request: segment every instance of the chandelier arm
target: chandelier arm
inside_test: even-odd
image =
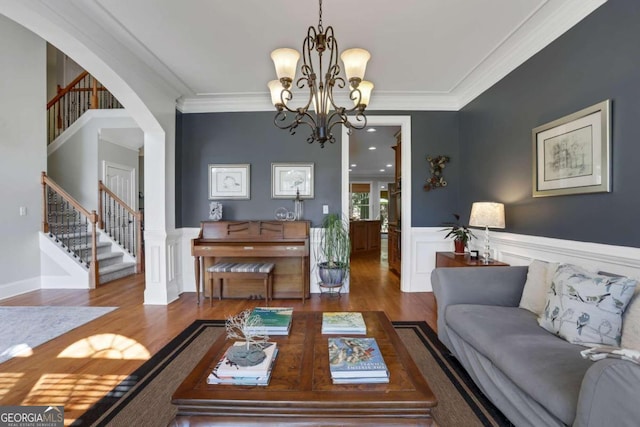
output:
[[[288,109],[287,111],[283,110],[279,110],[276,114],[274,119],[274,123],[278,128],[283,129],[289,129],[292,134],[294,134],[297,127],[301,124],[308,125],[313,131],[316,127],[316,123],[314,119],[310,114],[305,111],[300,110],[302,109],[294,110]],[[295,115],[291,122],[286,124],[282,123],[287,119],[287,112],[291,112],[295,113]]]
[[[290,133],[294,135],[300,123],[311,127],[311,134],[306,141],[310,143],[317,142],[323,147],[326,142],[335,143],[335,138],[331,132],[335,125],[342,124],[347,128],[349,133],[354,129],[361,129],[365,127],[367,122],[364,112],[366,105],[362,104],[363,93],[357,88],[359,82],[348,82],[356,88],[350,88],[349,97],[355,104],[352,108],[341,107],[336,104],[333,93],[334,88],[342,89],[348,84],[340,75],[342,70],[338,60],[339,56],[339,50],[333,27],[329,26],[325,29],[322,24],[322,0],[319,0],[319,19],[317,29],[311,25],[302,44],[302,55],[301,76],[296,82],[297,89],[309,88],[309,97],[305,105],[294,110],[286,104],[293,98],[293,94],[286,85],[280,94],[281,104],[276,104],[277,112],[274,122],[279,129],[288,129]],[[350,122],[347,114],[355,112],[355,123]],[[290,123],[284,123],[287,119],[287,113],[293,113],[294,117]],[[325,71],[323,60],[329,60]],[[323,54],[328,50],[328,55],[323,59]]]

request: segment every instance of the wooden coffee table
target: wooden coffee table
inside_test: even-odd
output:
[[[334,335],[321,334],[322,312],[294,312],[290,336],[274,336],[271,340],[278,343],[279,352],[268,386],[208,385],[205,380],[230,343],[223,334],[174,393],[172,403],[178,407],[173,426],[201,426],[216,423],[227,425],[360,425],[435,425],[430,410],[437,405],[436,399],[384,312],[362,312],[368,329],[366,336],[375,338],[390,372],[389,384],[334,385],[330,379],[327,338]]]

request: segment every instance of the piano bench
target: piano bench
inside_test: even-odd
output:
[[[265,297],[267,304],[272,297],[273,287],[273,272],[275,265],[274,263],[217,263],[207,269],[210,276],[210,305],[213,306],[213,295],[215,282],[219,280],[219,299],[222,300],[223,290],[223,286],[225,279],[262,279],[265,287]]]

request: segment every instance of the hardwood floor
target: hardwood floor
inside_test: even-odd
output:
[[[264,300],[215,300],[212,308],[208,300],[197,306],[195,292],[184,292],[178,300],[166,306],[143,305],[144,275],[139,275],[106,284],[96,290],[39,290],[1,301],[0,306],[113,306],[119,308],[110,313],[35,348],[30,356],[14,358],[0,365],[0,405],[65,405],[65,425],[70,423],[177,335],[196,319],[222,319],[246,309],[264,305]],[[314,311],[358,311],[381,310],[392,320],[425,320],[435,331],[436,325],[436,304],[432,293],[400,293],[399,281],[376,256],[358,255],[352,259],[350,294],[337,297],[315,294],[303,306],[300,300],[274,300],[271,305],[290,306],[295,310]]]

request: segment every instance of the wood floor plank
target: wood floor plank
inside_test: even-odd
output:
[[[208,300],[197,306],[195,292],[184,292],[178,300],[166,306],[144,305],[144,275],[138,275],[109,283],[94,290],[38,290],[1,301],[0,306],[112,306],[118,309],[35,348],[30,356],[14,358],[0,365],[0,405],[65,405],[65,425],[70,423],[176,336],[196,319],[224,319],[243,310],[264,305],[263,300],[215,300],[212,308]],[[380,263],[379,256],[355,255],[352,260],[350,293],[337,297],[315,294],[303,305],[300,300],[274,300],[272,305],[289,306],[301,311],[384,311],[392,321],[425,320],[435,331],[436,325],[436,305],[432,292],[402,293],[398,277],[389,272],[385,262]],[[75,357],[61,357],[63,352],[73,345]]]

